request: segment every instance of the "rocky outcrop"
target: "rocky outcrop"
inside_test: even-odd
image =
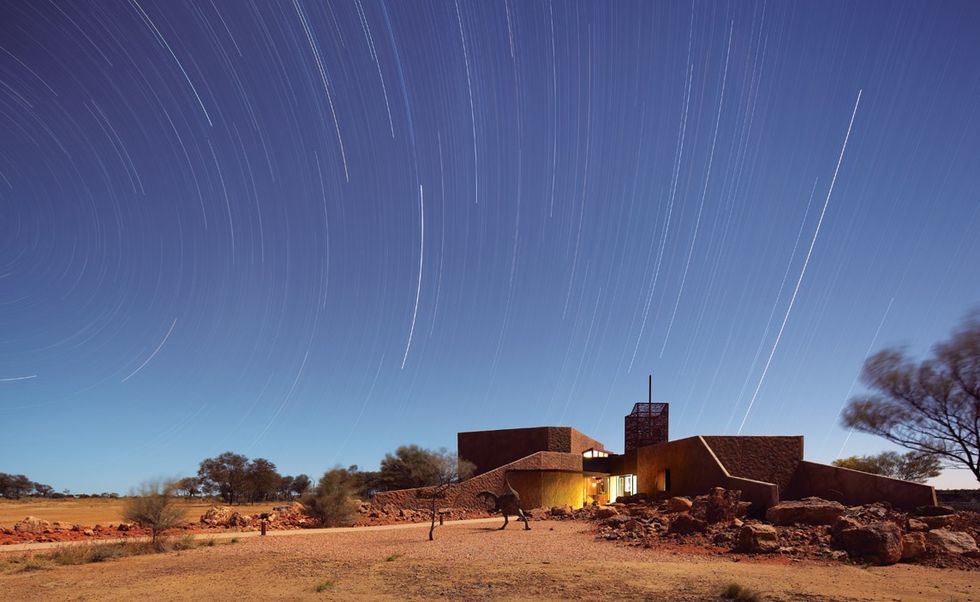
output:
[[[777,525],[805,524],[814,525],[833,525],[844,513],[846,508],[838,502],[824,500],[820,498],[811,497],[800,500],[782,502],[770,507],[766,513],[766,520]]]

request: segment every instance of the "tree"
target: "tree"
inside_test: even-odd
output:
[[[265,458],[257,458],[248,463],[246,474],[246,487],[248,491],[249,501],[254,502],[263,501],[275,495],[282,477],[278,472],[275,464]]]
[[[302,502],[306,513],[319,521],[322,525],[330,527],[341,526],[348,526],[353,523],[354,516],[357,511],[356,503],[353,498],[356,479],[354,475],[357,468],[353,466],[347,469],[337,467],[326,472],[321,478],[313,492],[309,493],[303,497]]]
[[[878,475],[920,483],[940,475],[941,461],[935,456],[912,451],[902,454],[892,451],[888,451],[872,456],[853,456],[833,461],[833,465]]]
[[[39,482],[33,482],[33,488],[35,495],[42,497],[50,497],[54,491],[53,487]]]
[[[191,498],[200,493],[200,479],[196,477],[186,477],[179,480],[174,484],[176,492]]]
[[[438,452],[434,452],[415,445],[399,446],[393,455],[387,453],[381,462],[377,482],[379,490],[390,490],[420,487],[440,484],[440,478],[442,470],[442,461]]]
[[[214,458],[206,459],[200,463],[198,474],[203,489],[212,494],[217,493],[228,504],[240,502],[246,487],[248,468],[248,459],[243,455],[228,451]]]
[[[4,498],[13,499],[18,499],[21,497],[29,495],[34,489],[34,483],[26,475],[12,475],[4,473],[0,473],[0,493]]]
[[[306,494],[312,486],[312,482],[309,476],[305,474],[300,474],[293,478],[290,484],[289,493],[300,497]]]
[[[447,500],[452,485],[469,477],[475,469],[475,465],[469,461],[460,459],[455,452],[448,452],[443,448],[436,452],[429,452],[438,471],[436,475],[437,481],[434,486],[426,490],[417,491],[417,497],[430,500],[429,506],[431,519],[430,523],[429,540],[433,541],[435,524],[439,500]]]
[[[891,348],[879,352],[866,360],[862,374],[863,381],[874,393],[851,399],[842,416],[842,425],[877,435],[909,450],[936,457],[948,467],[966,466],[980,482],[980,313],[974,312],[955,329],[950,338],[935,345],[930,358],[918,363],[907,358],[903,349]]]
[[[175,502],[174,493],[174,483],[155,483],[151,482],[144,485],[138,495],[128,499],[123,510],[123,517],[127,520],[150,530],[153,543],[156,543],[158,535],[164,531],[179,526],[183,521],[183,511]]]

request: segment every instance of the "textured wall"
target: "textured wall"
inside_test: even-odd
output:
[[[887,501],[897,508],[911,508],[916,506],[936,504],[936,496],[933,487],[838,467],[803,461],[799,465],[796,473],[784,497],[790,499],[814,496],[837,501],[850,505],[855,505],[881,501]]]
[[[590,438],[569,427],[533,427],[525,428],[467,432],[458,433],[457,446],[459,457],[474,463],[478,475],[538,452],[548,451],[579,454],[590,447],[601,447],[601,443]]]
[[[787,489],[799,463],[803,458],[803,436],[703,436],[703,438],[730,475],[777,484],[781,492]]]
[[[637,475],[639,492],[657,493],[658,477],[663,470],[670,469],[671,494],[690,496],[704,494],[713,487],[718,486],[742,491],[742,499],[766,508],[778,500],[778,487],[772,483],[729,475],[702,437],[691,437],[661,444],[642,447],[637,450]]]

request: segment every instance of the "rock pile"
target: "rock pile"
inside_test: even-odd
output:
[[[980,569],[980,514],[938,506],[919,507],[912,512],[901,512],[881,503],[847,507],[837,502],[814,498],[783,502],[768,508],[764,519],[748,518],[748,504],[741,502],[739,492],[716,488],[707,495],[691,499],[678,497],[660,500],[630,498],[629,502],[581,509],[553,508],[540,514],[552,520],[589,520],[596,523],[597,537],[647,547],[695,544],[709,553],[777,554],[794,558],[833,559],[885,565],[903,561],[939,566]]]
[[[298,502],[293,502],[289,504],[275,507],[269,513],[245,514],[226,506],[211,506],[200,518],[201,525],[208,528],[235,528],[248,531],[259,530],[264,519],[268,529],[292,529],[316,526],[315,521],[307,516],[303,511],[303,506]]]

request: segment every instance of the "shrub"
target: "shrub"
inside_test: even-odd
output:
[[[327,471],[320,480],[314,491],[304,496],[302,500],[305,512],[325,526],[331,527],[340,526],[348,526],[353,523],[354,517],[357,511],[356,503],[352,498],[355,485],[355,477],[349,470],[338,467]]]
[[[333,581],[323,581],[315,586],[314,589],[315,592],[319,593],[330,590],[334,587]]]
[[[760,593],[736,583],[730,583],[721,593],[722,598],[739,602],[761,602],[763,598]]]
[[[174,488],[173,484],[146,483],[139,494],[128,499],[123,510],[123,516],[126,520],[137,524],[142,527],[150,529],[153,542],[156,542],[158,535],[162,532],[178,526],[183,522],[184,512],[178,505],[173,495]]]

